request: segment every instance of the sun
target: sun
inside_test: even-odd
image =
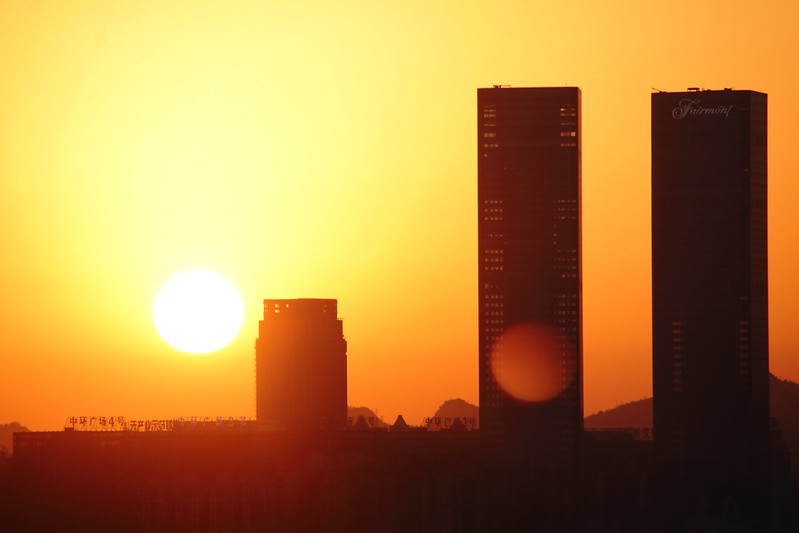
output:
[[[204,271],[190,271],[179,274],[167,281],[156,296],[153,307],[153,317],[157,331],[169,345],[180,351],[197,354],[216,351],[229,344],[237,335],[240,330],[244,316],[244,308],[242,300],[236,288],[225,278],[215,273]]]

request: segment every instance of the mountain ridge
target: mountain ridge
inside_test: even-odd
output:
[[[776,419],[778,428],[791,456],[791,468],[794,480],[799,479],[799,415],[799,384],[789,380],[783,380],[770,373],[769,386],[770,417]],[[622,404],[612,409],[601,411],[584,418],[584,428],[589,429],[634,428],[652,428],[652,397]]]

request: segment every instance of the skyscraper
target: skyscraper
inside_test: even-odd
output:
[[[580,89],[575,87],[541,88],[511,88],[496,86],[478,90],[479,373],[481,430],[487,449],[505,457],[524,457],[537,468],[558,470],[573,468],[577,463],[582,425],[581,244],[580,221],[581,162],[580,155]]]
[[[768,390],[767,197],[767,95],[750,91],[694,91],[675,93],[660,92],[652,94],[652,226],[654,435],[662,501],[666,503],[664,528],[675,531],[710,523],[719,528],[742,527],[754,531],[767,531],[767,492],[769,423]]]
[[[342,321],[337,318],[337,301],[333,299],[288,299],[284,300],[264,300],[264,318],[259,323],[259,336],[256,342],[256,414],[259,424],[280,429],[333,429],[345,427],[347,418],[346,342],[343,336]]]

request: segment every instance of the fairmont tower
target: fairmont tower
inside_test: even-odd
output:
[[[767,236],[767,95],[751,91],[691,91],[678,93],[661,92],[652,94],[652,248],[654,437],[661,493],[663,527],[668,531],[689,530],[707,523],[719,528],[745,527],[737,530],[768,531],[768,456],[769,438]]]

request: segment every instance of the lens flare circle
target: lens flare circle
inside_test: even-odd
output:
[[[532,322],[515,325],[507,329],[493,345],[490,354],[490,368],[497,383],[506,394],[521,402],[538,403],[552,400],[561,394],[573,379],[573,372],[564,365],[565,361],[560,357],[558,348],[559,340],[558,329],[546,324]]]
[[[156,329],[165,342],[177,350],[189,353],[198,354],[216,351],[229,344],[240,331],[244,316],[244,308],[242,300],[236,288],[225,278],[215,273],[204,271],[190,271],[179,274],[166,282],[156,297],[153,306],[153,317]]]

